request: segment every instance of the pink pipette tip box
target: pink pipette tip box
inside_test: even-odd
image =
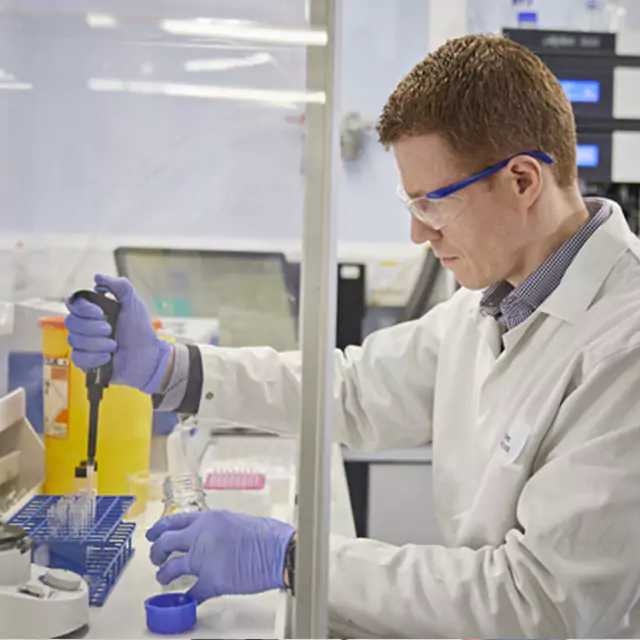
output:
[[[265,474],[256,472],[216,471],[211,471],[207,477],[204,486],[205,490],[260,490],[264,488],[266,480]]]

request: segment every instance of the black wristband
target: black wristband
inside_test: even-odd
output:
[[[295,535],[294,535],[291,540],[287,549],[285,557],[285,568],[288,578],[288,588],[295,597],[295,577],[296,555],[296,545],[297,541]]]
[[[187,346],[189,353],[189,366],[188,381],[184,399],[180,405],[176,410],[176,413],[182,413],[191,415],[195,415],[198,413],[202,391],[204,378],[202,356],[200,350],[197,346],[189,344]]]

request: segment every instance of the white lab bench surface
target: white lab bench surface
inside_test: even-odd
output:
[[[431,464],[433,456],[431,445],[422,445],[417,447],[398,449],[394,449],[379,451],[366,451],[352,450],[343,446],[343,459],[347,462],[364,462],[378,464]]]
[[[90,611],[90,623],[87,638],[140,638],[159,637],[147,630],[144,607],[144,600],[162,591],[155,579],[157,568],[152,565],[148,557],[150,545],[144,537],[144,531],[139,531],[134,538],[135,554],[102,608],[92,607]],[[278,592],[271,592],[254,596],[228,597],[207,601],[198,607],[198,621],[196,629],[174,638],[223,638],[282,637],[284,628],[287,594]]]
[[[102,608],[91,608],[88,638],[134,638],[157,637],[146,629],[144,600],[162,591],[155,579],[156,569],[148,559],[149,545],[144,536],[144,531],[142,527],[134,533],[135,554]],[[233,596],[210,600],[198,607],[198,622],[195,629],[179,637],[190,638],[271,638],[283,637],[286,627],[288,595],[284,592],[274,591],[253,596]],[[213,443],[202,458],[201,473],[205,473],[208,467],[218,467],[221,460],[232,465],[236,454],[238,467],[250,464],[252,469],[266,473],[268,485],[270,479],[280,483],[279,490],[271,494],[270,515],[290,522],[294,520],[293,491],[282,486],[286,480],[291,488],[296,477],[297,451],[296,441],[282,438],[233,436],[221,438]],[[332,475],[331,531],[335,533],[355,537],[355,530],[340,448],[336,446],[333,450]]]

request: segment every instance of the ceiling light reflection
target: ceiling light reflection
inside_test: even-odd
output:
[[[315,92],[257,89],[241,87],[231,87],[212,85],[203,85],[138,81],[130,81],[114,78],[91,78],[88,82],[88,88],[93,91],[110,92],[127,92],[136,94],[173,96],[199,98],[229,100],[267,103],[291,109],[291,104],[309,103],[324,104],[326,97],[324,92]]]
[[[117,27],[118,23],[116,18],[112,15],[108,14],[96,13],[86,13],[86,21],[89,26],[93,28],[113,28]]]
[[[33,88],[33,84],[18,82],[9,82],[7,83],[0,83],[0,90],[10,90],[21,91],[30,90]]]
[[[238,58],[216,58],[210,59],[190,60],[186,62],[184,68],[188,72],[218,71],[262,65],[273,61],[272,56],[265,52]]]
[[[327,42],[327,33],[323,30],[276,28],[224,22],[205,22],[200,19],[196,20],[177,20],[170,19],[161,21],[160,28],[168,33],[187,36],[226,38],[241,40],[255,41],[282,44],[287,44],[313,46],[325,46]]]

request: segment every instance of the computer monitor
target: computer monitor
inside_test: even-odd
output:
[[[153,315],[160,317],[199,318],[216,318],[219,323],[219,346],[270,346],[278,350],[292,350],[298,348],[296,316],[297,295],[284,254],[274,253],[173,249],[163,248],[120,247],[114,252],[118,274],[129,278]]]

